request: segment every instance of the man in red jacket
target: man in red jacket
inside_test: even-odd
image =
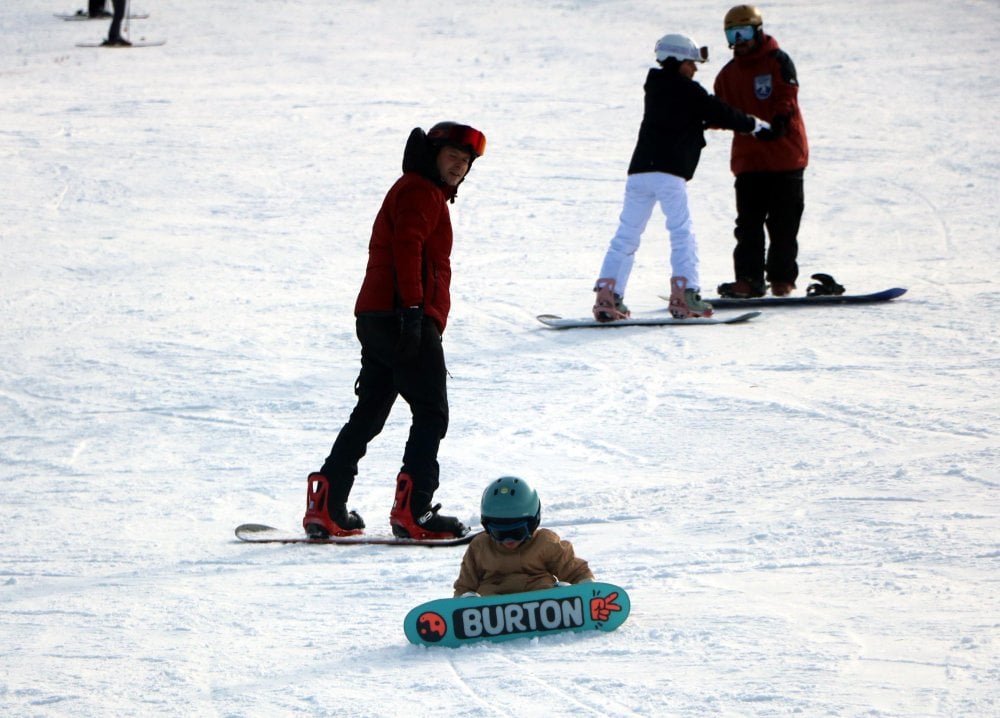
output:
[[[358,401],[346,425],[341,430],[321,470],[308,476],[307,507],[302,526],[311,537],[342,536],[362,533],[365,524],[359,515],[345,507],[367,445],[381,431],[397,396],[402,396],[411,408],[412,420],[389,521],[395,536],[415,538],[453,538],[469,531],[457,518],[438,514],[439,506],[430,503],[439,485],[438,447],[448,427],[447,375],[441,338],[447,323],[450,305],[452,230],[448,208],[474,160],[485,152],[485,136],[475,128],[452,122],[437,123],[427,133],[416,127],[410,134],[404,151],[403,174],[388,192],[373,224],[366,274],[355,305],[356,329],[362,350],[361,370],[355,386]]]
[[[785,296],[794,289],[797,276],[798,232],[804,207],[803,177],[808,161],[808,146],[805,128],[797,99],[799,85],[794,64],[774,38],[763,32],[761,12],[755,6],[739,5],[729,9],[724,21],[726,38],[735,55],[716,76],[714,91],[718,97],[741,110],[770,122],[771,135],[760,138],[772,140],[761,143],[746,135],[735,134],[732,141],[731,168],[736,178],[735,187],[737,210],[735,233],[737,243],[733,255],[736,281],[720,284],[717,289],[721,296],[744,298],[762,296],[766,291],[765,272],[773,296]],[[765,256],[765,226],[770,243]]]

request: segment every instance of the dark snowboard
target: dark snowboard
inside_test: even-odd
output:
[[[390,535],[363,534],[343,537],[332,537],[324,539],[309,538],[304,532],[279,529],[266,525],[249,523],[238,526],[235,530],[235,535],[242,541],[253,543],[314,544],[366,545],[419,546],[434,547],[467,545],[480,531],[472,531],[463,536],[452,539],[418,539],[400,538]]]
[[[736,309],[762,307],[789,306],[825,306],[843,304],[859,304],[885,302],[899,297],[906,293],[907,289],[897,287],[869,294],[855,295],[828,295],[775,297],[771,296],[743,299],[720,297],[703,298],[716,309]],[[661,296],[666,301],[669,297]]]

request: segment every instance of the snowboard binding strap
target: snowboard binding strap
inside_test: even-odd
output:
[[[832,276],[828,274],[819,273],[811,275],[811,278],[817,281],[807,287],[807,296],[838,296],[843,295],[845,291],[845,287],[836,282]]]

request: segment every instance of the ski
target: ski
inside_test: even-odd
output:
[[[608,583],[590,582],[535,591],[496,596],[477,596],[437,599],[419,605],[410,610],[404,620],[404,633],[411,643],[421,646],[457,647],[480,641],[504,641],[519,638],[533,638],[555,633],[593,631],[613,631],[624,623],[630,613],[630,599],[624,588]]]
[[[420,539],[400,538],[390,535],[374,535],[364,534],[341,537],[331,537],[324,539],[309,538],[304,532],[281,529],[261,524],[248,523],[238,526],[235,530],[236,537],[242,541],[252,543],[367,545],[413,546],[440,547],[465,545],[472,541],[481,531],[471,531],[463,536],[450,539]]]
[[[91,16],[84,10],[80,10],[75,13],[54,13],[54,17],[67,21],[80,21],[99,20],[108,21],[112,19],[113,14],[109,12],[96,16]],[[124,19],[134,20],[149,19],[149,13],[143,13],[141,14],[130,14]]]
[[[140,40],[138,41],[131,41],[131,45],[108,45],[103,42],[86,42],[76,43],[76,47],[87,48],[129,49],[135,48],[152,47],[163,46],[167,40],[158,40],[152,41]]]
[[[678,319],[668,316],[656,316],[646,315],[607,322],[599,322],[595,319],[589,318],[564,318],[556,315],[546,314],[538,315],[537,319],[548,327],[556,329],[585,328],[610,328],[628,326],[667,326],[715,325],[743,323],[760,315],[760,311],[753,311],[726,318],[696,318]]]
[[[768,297],[760,297],[743,299],[723,297],[705,298],[715,309],[728,309],[752,307],[797,306],[824,306],[844,304],[859,304],[885,302],[899,297],[906,293],[906,288],[896,287],[868,294],[852,295],[843,294],[839,295],[831,295]],[[669,296],[659,295],[663,299],[669,301]]]

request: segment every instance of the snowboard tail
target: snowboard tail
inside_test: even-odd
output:
[[[341,537],[333,536],[323,539],[310,537],[301,531],[286,530],[262,524],[248,523],[238,526],[235,530],[235,535],[239,540],[250,543],[315,544],[359,545],[421,546],[432,547],[457,546],[468,544],[482,531],[471,531],[463,536],[450,539],[422,539],[400,538],[391,535],[373,534],[361,534]]]
[[[481,641],[504,641],[525,637],[529,638],[564,632],[613,631],[623,624],[630,612],[630,600],[624,588],[608,583],[592,582],[537,591],[497,596],[445,598],[423,603],[410,610],[404,620],[404,632],[408,640],[415,645],[457,647]]]

